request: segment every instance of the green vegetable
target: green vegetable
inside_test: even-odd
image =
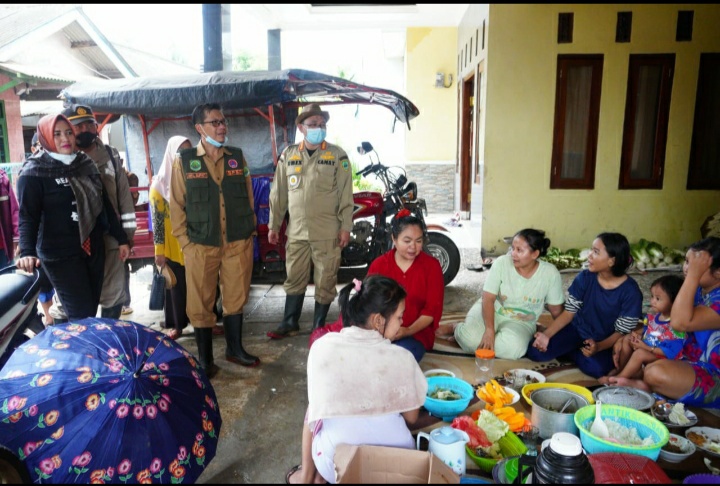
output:
[[[438,387],[432,392],[427,395],[431,398],[448,401],[453,400],[458,400],[462,398],[461,394],[456,393],[451,390]]]

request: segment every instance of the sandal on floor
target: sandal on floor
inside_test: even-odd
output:
[[[288,484],[292,484],[290,482],[290,477],[296,472],[301,470],[302,469],[302,465],[298,464],[298,465],[293,466],[286,474],[285,480],[287,485]]]
[[[222,326],[217,325],[213,328],[212,333],[214,335],[223,335],[225,334],[224,327]]]

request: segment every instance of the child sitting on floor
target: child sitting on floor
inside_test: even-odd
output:
[[[670,324],[670,314],[673,303],[683,283],[683,279],[676,275],[667,275],[654,280],[650,287],[651,297],[651,311],[645,318],[643,327],[632,332],[616,342],[613,351],[613,358],[616,368],[611,374],[600,378],[599,382],[603,384],[610,384],[609,377],[615,375],[619,377],[634,378],[641,370],[643,366],[662,358],[673,359],[680,359],[686,333],[673,330]]]

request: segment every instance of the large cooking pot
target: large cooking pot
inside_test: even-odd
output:
[[[550,438],[557,432],[567,432],[577,436],[580,432],[574,422],[574,415],[576,411],[589,404],[588,400],[575,392],[562,388],[544,388],[536,390],[532,393],[532,406],[531,421],[539,430],[539,436],[544,439]],[[564,412],[560,412],[567,403]]]

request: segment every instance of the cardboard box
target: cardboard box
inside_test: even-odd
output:
[[[334,458],[337,484],[456,484],[460,483],[460,477],[448,466],[435,456],[428,452],[408,449],[378,446],[357,446],[345,444],[341,444],[336,447]]]

